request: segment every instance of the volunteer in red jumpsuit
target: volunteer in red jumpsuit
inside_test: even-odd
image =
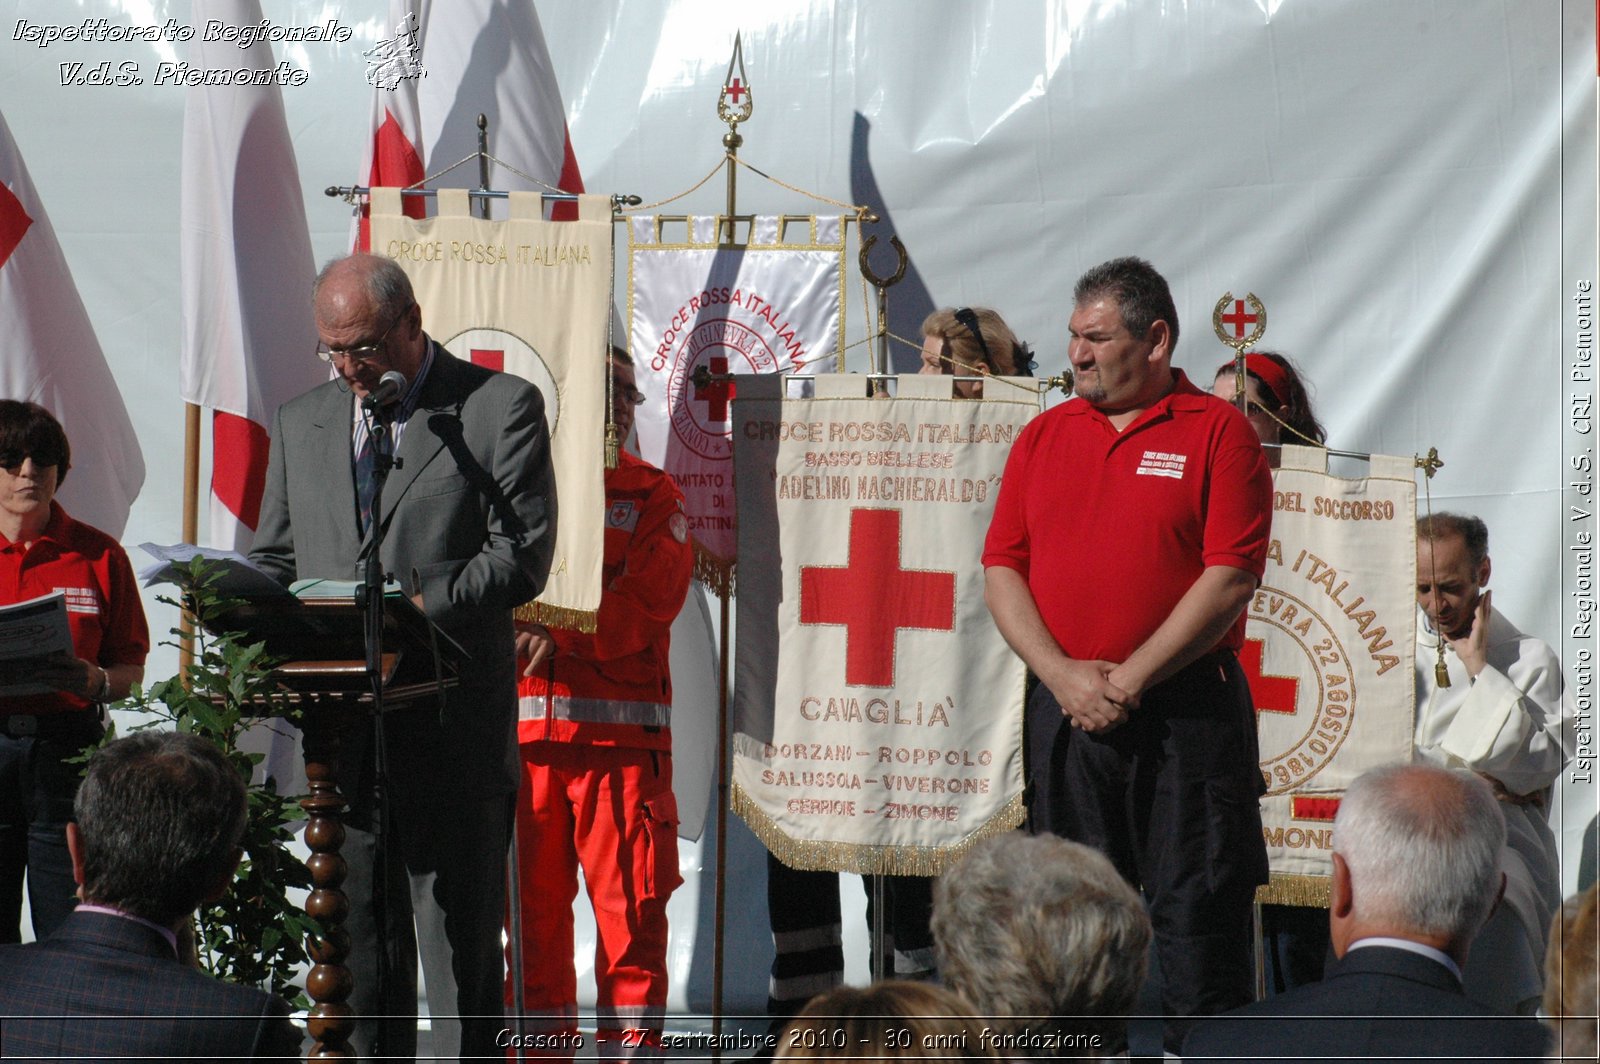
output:
[[[519,856],[525,1031],[534,1033],[522,1046],[529,1056],[571,1057],[575,1047],[547,1035],[577,1032],[572,905],[581,866],[596,921],[597,1047],[601,1058],[636,1055],[659,1047],[667,994],[667,900],[680,883],[672,777],[668,656],[670,626],[684,603],[694,564],[681,493],[666,474],[623,451],[616,469],[604,472],[606,504],[601,604],[594,634],[519,622],[519,740],[522,770],[516,833]],[[611,349],[612,413],[620,440],[626,440],[641,396],[627,352]]]

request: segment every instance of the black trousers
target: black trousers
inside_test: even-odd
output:
[[[1263,792],[1253,707],[1244,675],[1232,653],[1213,652],[1147,692],[1126,723],[1108,732],[1091,735],[1067,726],[1052,693],[1041,684],[1029,705],[1028,757],[1031,773],[1030,815],[1033,831],[1048,831],[1099,849],[1147,899],[1161,974],[1166,1047],[1177,1052],[1192,1018],[1222,1012],[1253,1001],[1252,902],[1256,886],[1267,881],[1267,861],[1258,801]]]
[[[801,871],[786,866],[769,852],[767,856],[767,890],[769,919],[776,949],[769,987],[768,1014],[785,1018],[799,1011],[811,997],[842,983],[844,967],[838,873],[827,871]],[[885,965],[891,977],[925,979],[932,973],[931,894],[932,878],[916,876],[884,876],[885,919],[894,961]],[[871,926],[873,877],[862,878],[868,897],[868,921]]]

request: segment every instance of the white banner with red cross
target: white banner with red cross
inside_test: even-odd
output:
[[[684,494],[697,558],[697,575],[720,592],[729,591],[735,550],[730,403],[734,388],[727,374],[766,374],[843,367],[844,223],[841,217],[755,216],[743,243],[721,242],[728,220],[706,215],[674,219],[641,215],[630,219],[629,318],[636,375],[646,398],[635,413],[640,455],[672,476]]]
[[[518,615],[552,626],[592,632],[600,603],[604,507],[603,481],[608,332],[612,286],[611,211],[607,196],[581,196],[578,221],[543,221],[540,194],[510,192],[508,219],[493,222],[469,215],[466,190],[438,189],[438,215],[417,220],[401,214],[398,190],[373,189],[371,201],[372,253],[395,258],[411,278],[427,332],[458,358],[531,381],[543,395],[549,428],[559,510],[552,570],[543,594]]]
[[[1269,790],[1261,805],[1273,882],[1261,890],[1261,900],[1279,904],[1328,904],[1332,826],[1341,795],[1356,777],[1377,765],[1410,760],[1414,707],[1415,585],[1415,485],[1412,458],[1372,455],[1367,477],[1352,479],[1328,475],[1326,450],[1285,445],[1275,479],[1272,537],[1262,583],[1248,606],[1246,640],[1240,655],[1256,708],[1263,774]]]
[[[732,805],[773,853],[791,867],[869,873],[935,875],[979,838],[1015,827],[1022,820],[1023,665],[1002,640],[984,604],[981,548],[1010,444],[1038,409],[1037,392],[990,383],[986,400],[951,399],[951,377],[901,376],[893,398],[868,398],[861,375],[816,377],[813,399],[783,399],[779,377],[741,378],[734,406],[734,464],[738,496],[739,576]]]

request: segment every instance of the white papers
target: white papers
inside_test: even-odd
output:
[[[214,563],[221,573],[221,579],[213,586],[221,595],[248,598],[284,597],[290,594],[277,581],[256,566],[245,556],[235,551],[201,547],[186,543],[164,546],[146,542],[139,547],[158,561],[139,572],[142,583],[147,587],[157,583],[177,583],[175,566],[184,565],[197,556]]]
[[[54,656],[76,657],[73,647],[64,592],[58,590],[48,595],[0,608],[0,698],[55,692],[51,686],[22,678],[27,672],[24,662]],[[9,683],[11,677],[19,678]]]

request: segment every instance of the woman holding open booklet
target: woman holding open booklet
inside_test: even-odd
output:
[[[22,884],[26,873],[34,934],[39,940],[49,935],[75,906],[76,887],[65,835],[77,788],[80,765],[68,762],[104,734],[104,704],[125,697],[142,676],[150,639],[132,568],[124,551],[112,537],[72,519],[53,498],[70,467],[70,448],[63,428],[47,410],[34,403],[0,399],[0,606],[59,597],[62,604],[40,603],[45,615],[64,609],[72,650],[20,657],[11,652],[0,666],[0,943],[20,942]]]

